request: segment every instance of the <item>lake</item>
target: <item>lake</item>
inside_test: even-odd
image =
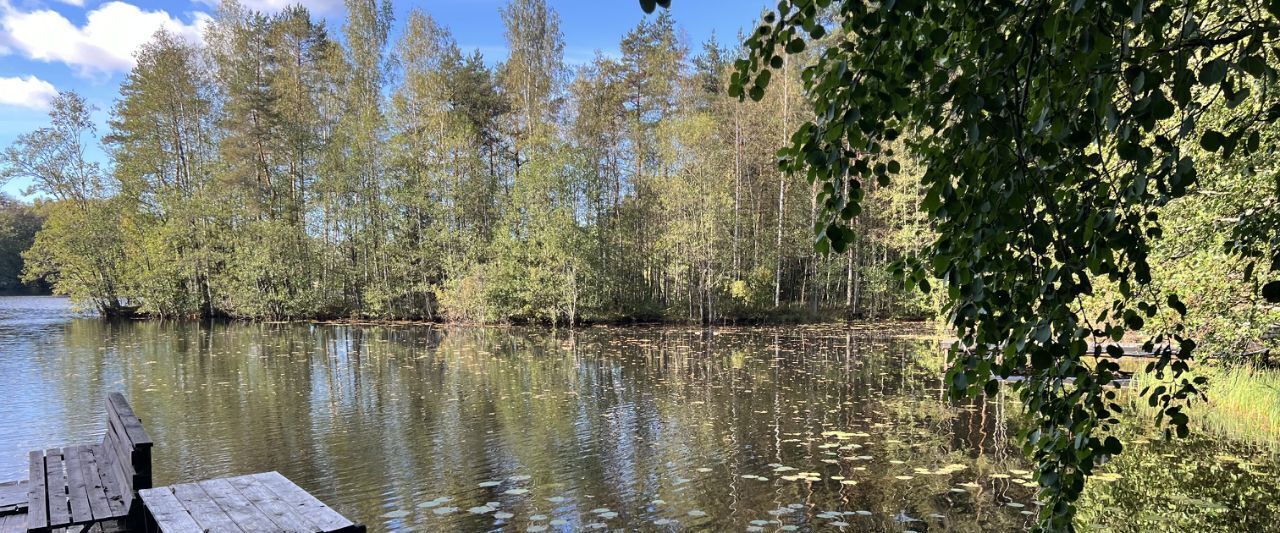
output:
[[[1034,484],[1008,424],[1018,404],[1001,397],[954,403],[942,397],[934,328],[922,325],[886,325],[711,329],[667,327],[549,329],[135,321],[109,322],[73,312],[64,298],[5,297],[0,306],[0,481],[26,477],[26,450],[96,440],[105,429],[103,398],[111,390],[125,393],[155,441],[154,476],[157,485],[276,469],[339,511],[375,530],[469,530],[560,531],[597,529],[783,531],[980,531],[1024,529],[1035,522]],[[1167,442],[1136,420],[1121,428],[1129,448],[1092,483],[1082,510],[1082,525],[1119,531],[1263,531],[1280,529],[1280,460],[1270,448],[1203,435]]]

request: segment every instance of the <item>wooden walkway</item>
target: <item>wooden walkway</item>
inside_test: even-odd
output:
[[[234,533],[275,532],[307,533],[332,532],[356,533],[365,531],[365,527],[353,523],[277,472],[267,472],[237,477],[216,479],[142,490],[139,494],[145,507],[148,530],[157,530],[166,533],[200,533],[211,531]]]

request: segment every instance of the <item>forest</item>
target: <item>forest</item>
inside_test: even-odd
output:
[[[601,53],[584,65],[567,65],[557,13],[540,0],[514,0],[501,10],[511,57],[491,68],[478,51],[466,51],[424,10],[393,22],[390,5],[353,2],[339,36],[301,6],[266,15],[226,1],[218,10],[200,47],[161,31],[137,55],[137,65],[122,84],[105,132],[97,132],[84,99],[69,91],[55,100],[48,126],[24,135],[0,156],[0,179],[29,179],[36,206],[5,202],[5,276],[42,283],[106,314],[264,319],[345,318],[560,324],[652,320],[707,323],[934,317],[939,303],[894,281],[887,266],[915,255],[933,239],[919,180],[867,181],[856,191],[863,201],[850,220],[851,243],[841,253],[822,249],[822,180],[783,169],[775,155],[814,113],[801,76],[821,48],[789,54],[765,68],[773,87],[758,99],[729,94],[735,59],[746,54],[739,38],[690,45],[665,10],[643,19],[620,40],[618,58]],[[1257,345],[1275,322],[1275,310],[1257,298],[1257,281],[1243,274],[1249,261],[1224,249],[1241,212],[1254,209],[1270,178],[1244,161],[1204,175],[1193,194],[1159,208],[1171,225],[1150,251],[1156,286],[1182,287],[1193,330],[1226,353]],[[919,168],[903,159],[898,172],[917,176]]]
[[[461,50],[448,30],[422,11],[411,12],[393,43],[390,4],[353,3],[340,38],[301,6],[266,15],[227,1],[218,11],[200,48],[162,31],[141,50],[111,109],[108,132],[95,132],[88,103],[72,92],[57,97],[49,126],[19,139],[0,160],[6,176],[31,178],[46,224],[25,258],[27,280],[49,280],[54,289],[109,314],[135,312],[161,317],[358,318],[561,323],[628,320],[711,322],[809,316],[919,317],[928,304],[892,288],[883,265],[919,248],[926,233],[913,205],[919,194],[911,187],[871,191],[873,208],[859,218],[860,244],[841,256],[815,254],[811,235],[818,209],[811,183],[779,171],[773,156],[803,112],[796,80],[759,103],[725,96],[728,62],[739,52],[716,41],[686,44],[668,13],[645,19],[620,39],[620,58],[600,54],[586,65],[567,66],[557,13],[540,0],[516,0],[501,10],[511,57],[491,69],[478,51]],[[110,158],[100,163],[85,155],[99,142]],[[799,68],[784,65],[778,78],[797,78]]]

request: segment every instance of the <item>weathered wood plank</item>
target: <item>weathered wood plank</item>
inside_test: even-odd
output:
[[[273,521],[262,511],[246,498],[225,479],[213,479],[199,482],[198,484],[214,501],[225,512],[230,516],[237,526],[246,531],[274,531],[278,528]]]
[[[26,480],[17,480],[13,481],[0,482],[0,513],[6,514],[13,513],[26,509],[29,496],[28,488],[28,484]]]
[[[64,468],[62,450],[57,448],[45,450],[46,477],[50,527],[64,526],[71,523],[69,504],[69,499],[67,495],[67,481]]]
[[[79,456],[79,466],[85,485],[85,496],[91,513],[95,520],[102,520],[114,517],[97,465],[97,459],[93,452],[94,445],[83,446],[83,452]]]
[[[174,495],[197,523],[206,530],[214,533],[227,532],[238,532],[242,531],[225,511],[199,486],[193,483],[187,483],[171,486]]]
[[[70,523],[88,523],[94,521],[94,516],[90,507],[86,481],[82,464],[82,456],[87,453],[87,446],[73,446],[64,448],[64,461],[67,484],[67,496],[69,500],[70,514]]]
[[[152,442],[142,425],[141,420],[137,417],[122,393],[115,392],[108,395],[108,411],[120,421],[124,427],[131,445],[135,447],[150,447]]]
[[[317,531],[320,527],[310,522],[303,516],[298,514],[291,505],[253,476],[238,476],[227,480],[229,484],[238,490],[241,494],[274,522],[281,533],[311,533]]]
[[[353,523],[277,472],[274,471],[252,475],[294,508],[297,513],[306,517],[308,521],[320,527],[321,531],[340,531],[355,527]]]
[[[121,486],[121,482],[113,472],[112,467],[109,463],[103,463],[111,455],[105,451],[101,445],[96,445],[89,448],[95,457],[95,461],[112,516],[123,516],[127,514],[129,509],[129,505],[133,495]]]
[[[46,469],[44,453],[40,450],[34,450],[29,453],[29,481],[28,516],[27,520],[29,528],[36,529],[48,527],[48,511],[46,485]]]
[[[190,515],[173,493],[169,487],[146,489],[138,492],[151,521],[155,523],[163,533],[203,533],[204,529]]]
[[[27,514],[23,513],[0,515],[0,533],[25,533],[28,531],[27,524]]]

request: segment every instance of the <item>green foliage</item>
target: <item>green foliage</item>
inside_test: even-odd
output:
[[[564,323],[666,320],[702,323],[923,315],[930,303],[894,285],[882,266],[917,252],[929,234],[915,208],[924,194],[920,187],[868,187],[859,240],[844,256],[822,256],[810,246],[809,232],[820,216],[814,185],[777,169],[772,155],[787,142],[782,132],[809,117],[801,102],[799,61],[778,68],[772,78],[783,87],[760,102],[745,103],[726,95],[730,52],[712,40],[690,51],[671,16],[665,12],[643,20],[619,39],[619,57],[600,56],[575,69],[566,67],[558,14],[543,0],[517,0],[501,9],[511,56],[493,69],[478,52],[462,50],[449,32],[425,12],[413,9],[395,32],[388,2],[349,2],[340,41],[304,8],[294,6],[269,15],[226,1],[211,20],[202,46],[162,32],[143,47],[113,106],[104,142],[111,164],[102,169],[81,157],[96,141],[84,100],[71,93],[58,97],[49,126],[19,138],[0,165],[5,177],[31,178],[57,218],[30,252],[41,261],[28,274],[60,279],[55,288],[84,302],[165,317],[344,318]],[[70,231],[83,223],[106,244],[99,250]]]
[[[43,219],[32,207],[22,204],[8,196],[0,193],[0,293],[26,289],[22,281],[23,265],[22,253],[29,249],[43,223]]]
[[[63,202],[51,202],[40,207],[45,220],[30,249],[23,254],[25,265],[23,280],[29,282],[43,281],[50,284],[55,293],[67,295],[79,304],[89,306],[106,315],[119,313],[128,306],[121,283],[125,262],[122,230],[115,220],[116,206],[106,200],[94,200],[81,203]]]
[[[1040,526],[1048,530],[1072,530],[1075,501],[1096,464],[1121,451],[1120,442],[1107,434],[1119,409],[1106,387],[1118,367],[1108,359],[1089,366],[1081,360],[1090,343],[1108,344],[1137,329],[1152,332],[1146,346],[1162,355],[1153,370],[1172,373],[1175,382],[1150,397],[1172,433],[1187,433],[1186,400],[1200,394],[1199,383],[1183,376],[1196,345],[1176,319],[1155,330],[1146,321],[1168,308],[1185,315],[1180,299],[1152,290],[1151,241],[1163,234],[1159,208],[1193,190],[1206,164],[1195,157],[1199,149],[1224,159],[1258,150],[1259,129],[1279,117],[1268,88],[1276,82],[1276,71],[1265,55],[1279,32],[1274,5],[1265,15],[1243,0],[1202,6],[1192,2],[1032,2],[1028,3],[898,2],[871,4],[856,1],[784,0],[746,40],[747,57],[737,62],[728,93],[761,101],[783,56],[813,50],[816,57],[802,75],[814,118],[798,127],[780,156],[780,166],[819,186],[824,219],[816,225],[818,248],[842,252],[857,240],[849,222],[861,211],[867,184],[889,185],[901,172],[904,153],[892,144],[903,137],[925,171],[915,177],[926,191],[921,206],[938,234],[923,256],[902,261],[893,271],[900,281],[929,293],[935,279],[947,302],[944,311],[959,340],[952,348],[948,380],[955,395],[994,391],[1000,378],[1025,369],[1031,374],[1018,391],[1032,422],[1022,434],[1024,449],[1036,461],[1043,504]],[[1278,235],[1263,216],[1246,216],[1238,246],[1258,257],[1257,244]],[[1081,302],[1103,283],[1113,283],[1118,291],[1100,314],[1085,314]],[[1222,122],[1202,121],[1207,110],[1221,106],[1246,110]]]

